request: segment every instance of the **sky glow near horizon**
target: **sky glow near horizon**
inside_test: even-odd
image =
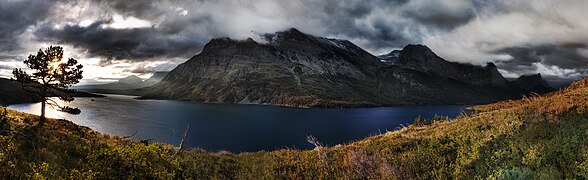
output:
[[[84,83],[104,83],[131,75],[147,78],[155,71],[168,71],[201,51],[203,46],[212,38],[225,37],[240,39],[283,30],[293,27],[312,35],[349,40],[375,55],[383,54],[410,44],[425,44],[442,57],[450,61],[475,64],[496,63],[503,75],[512,78],[525,74],[540,73],[551,82],[561,82],[579,79],[588,76],[588,22],[582,17],[588,17],[588,0],[547,0],[521,1],[499,0],[373,0],[369,1],[355,0],[262,0],[248,1],[232,0],[220,1],[198,0],[135,0],[131,1],[109,0],[0,0],[0,77],[10,77],[13,68],[24,68],[22,62],[28,55],[51,45],[63,45],[67,57],[77,58],[84,66]]]

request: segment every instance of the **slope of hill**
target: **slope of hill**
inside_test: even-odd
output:
[[[0,105],[18,104],[21,103],[32,103],[37,102],[39,101],[34,94],[28,92],[22,89],[22,87],[20,83],[13,81],[9,79],[0,78]]]
[[[176,148],[163,144],[146,144],[113,136],[103,135],[85,127],[78,126],[68,121],[49,119],[44,127],[35,129],[34,122],[38,117],[8,110],[7,116],[0,107],[0,150],[0,177],[16,179],[46,178],[101,179],[295,179],[484,179],[588,179],[588,79],[584,79],[563,90],[543,96],[535,96],[515,101],[505,101],[493,104],[473,107],[474,114],[460,116],[454,119],[436,118],[432,121],[418,119],[414,125],[349,144],[303,151],[289,150],[236,154],[225,152],[212,153],[199,150],[191,150],[178,153]]]
[[[504,79],[492,63],[484,67],[449,62],[435,55],[429,48],[419,45],[409,45],[399,52],[397,59],[392,63],[384,62],[349,41],[317,37],[302,33],[294,28],[286,31],[263,35],[267,42],[259,43],[251,39],[243,40],[236,40],[225,38],[211,40],[204,48],[202,52],[176,68],[159,83],[141,92],[146,99],[171,99],[231,103],[250,103],[300,107],[345,107],[368,106],[462,104],[473,104],[494,102],[499,100],[519,98],[526,93],[510,85],[508,80]]]
[[[4,106],[12,104],[30,103],[39,102],[39,100],[35,94],[23,90],[22,85],[17,82],[10,80],[11,79],[0,78],[0,105],[4,105]],[[103,97],[105,96],[93,94],[80,91],[78,91],[73,94],[74,97]]]

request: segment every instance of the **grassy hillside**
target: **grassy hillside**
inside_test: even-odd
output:
[[[36,116],[10,111],[0,119],[0,176],[31,178],[116,179],[120,178],[165,179],[191,178],[206,179],[332,179],[339,178],[362,179],[443,179],[452,178],[465,179],[524,178],[557,179],[566,178],[579,179],[588,178],[588,79],[584,79],[564,90],[541,97],[531,97],[516,101],[507,101],[489,105],[472,107],[476,113],[449,120],[440,118],[431,123],[421,123],[392,132],[367,138],[350,144],[304,151],[290,150],[237,154],[222,152],[213,153],[200,150],[185,151],[176,155],[176,148],[162,144],[144,144],[139,142],[101,134],[64,120],[49,120],[43,128],[34,128]]]

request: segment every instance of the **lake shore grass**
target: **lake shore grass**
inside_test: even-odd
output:
[[[571,84],[568,88],[542,96],[534,96],[515,101],[507,101],[486,105],[471,107],[476,113],[463,115],[453,119],[438,120],[431,123],[417,124],[395,131],[369,137],[353,143],[331,147],[323,147],[318,144],[314,150],[300,150],[286,149],[269,152],[264,151],[252,153],[209,152],[195,149],[177,153],[177,147],[156,143],[148,144],[115,136],[105,135],[65,120],[49,119],[43,127],[36,127],[37,116],[14,111],[0,108],[0,176],[4,178],[49,179],[269,179],[461,179],[525,179],[529,178],[546,179],[577,179],[588,178],[588,78]]]

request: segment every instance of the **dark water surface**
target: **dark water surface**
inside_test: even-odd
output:
[[[306,140],[306,135],[312,135],[327,145],[341,144],[356,140],[388,130],[398,129],[401,125],[410,123],[418,116],[432,118],[435,114],[455,117],[465,110],[465,106],[432,106],[410,107],[361,108],[353,109],[303,109],[256,105],[216,104],[165,100],[135,100],[133,96],[115,95],[108,95],[104,98],[78,98],[68,106],[79,107],[83,112],[79,115],[69,115],[51,109],[47,113],[49,117],[68,119],[77,124],[89,127],[100,132],[122,136],[129,136],[136,132],[133,139],[151,139],[161,142],[178,145],[185,129],[189,124],[188,145],[192,147],[197,147],[212,151],[225,150],[236,152],[266,150],[272,150],[283,148],[308,149],[312,147]],[[40,108],[40,103],[33,104],[21,104],[8,106],[8,108],[29,113],[39,114]]]

